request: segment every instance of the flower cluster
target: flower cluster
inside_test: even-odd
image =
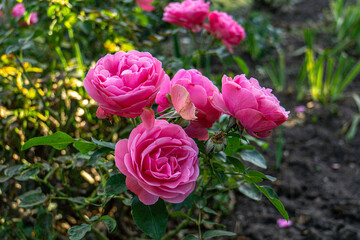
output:
[[[134,51],[118,52],[113,55],[109,54],[99,60],[94,68],[90,69],[84,80],[84,86],[90,96],[100,104],[96,115],[100,118],[110,118],[114,115],[132,118],[140,116],[143,122],[132,131],[128,139],[121,140],[116,144],[115,157],[116,165],[123,174],[127,176],[126,181],[127,187],[138,196],[144,204],[154,204],[159,197],[169,202],[176,203],[182,202],[194,189],[199,172],[198,161],[198,148],[193,139],[205,140],[209,138],[208,130],[220,117],[224,113],[236,118],[239,126],[255,137],[260,138],[268,136],[271,131],[287,119],[288,114],[269,89],[262,88],[256,79],[248,79],[243,75],[238,75],[233,79],[224,75],[222,81],[222,94],[210,80],[195,69],[186,70],[182,69],[177,72],[171,80],[162,67],[162,63],[149,53]],[[164,110],[174,108],[179,116],[189,121],[189,125],[184,129],[179,125],[162,120],[155,120],[155,115],[151,107],[155,101],[158,105],[158,111],[161,115]]]
[[[169,4],[164,10],[163,20],[178,26],[184,27],[193,31],[194,32],[200,31],[202,26],[210,34],[216,38],[220,39],[232,54],[233,52],[232,45],[238,45],[246,35],[243,27],[236,22],[231,16],[224,12],[214,11],[210,13],[209,8],[210,2],[204,2],[204,0],[186,0],[181,3],[174,2]],[[208,18],[208,23],[205,23],[206,18]]]
[[[24,15],[26,11],[25,7],[23,3],[17,3],[13,8],[11,12],[12,17],[15,18],[20,18]],[[25,21],[19,21],[19,25],[22,27],[32,25],[38,22],[38,17],[37,12],[32,12]]]

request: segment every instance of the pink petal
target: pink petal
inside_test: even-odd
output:
[[[141,119],[143,122],[146,128],[149,128],[154,126],[155,122],[155,116],[154,111],[150,108],[144,108],[142,114],[140,115]]]
[[[231,112],[230,114],[229,110],[225,104],[222,94],[218,92],[214,92],[213,96],[211,97],[209,97],[211,105],[216,109],[219,111],[229,115],[231,115]]]
[[[279,219],[278,218],[277,223],[280,228],[284,228],[289,227],[292,225],[292,221],[291,220],[287,221],[286,219]]]
[[[256,110],[252,109],[242,109],[244,110],[237,111],[235,115],[235,116],[241,123],[244,127],[244,128],[253,132],[259,132],[268,131],[273,129],[277,127],[277,125],[272,121],[267,120],[263,114]]]
[[[135,178],[131,176],[127,176],[126,180],[126,184],[129,190],[137,195],[140,201],[146,205],[151,205],[156,203],[159,197],[149,193],[143,188],[140,186],[136,178]]]
[[[201,141],[205,141],[209,138],[209,134],[207,128],[205,128],[199,127],[191,123],[185,130],[185,131],[188,135],[188,136],[192,138],[196,138]]]
[[[258,107],[257,101],[253,94],[247,89],[242,88],[236,83],[228,81],[229,82],[224,83],[222,87],[222,93],[223,99],[227,107],[232,114],[233,116],[237,111],[248,108],[257,109]]]
[[[189,93],[186,89],[185,87],[175,84],[171,89],[171,97],[173,105],[176,110],[181,116],[183,118],[187,120],[192,120],[196,119],[195,112],[195,107],[190,98]]]

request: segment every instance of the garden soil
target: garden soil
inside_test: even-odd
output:
[[[223,217],[222,222],[227,225],[227,230],[236,232],[238,236],[230,239],[249,240],[298,240],[302,239],[317,240],[355,240],[360,239],[360,135],[359,130],[352,140],[346,142],[345,135],[355,114],[359,112],[352,98],[350,93],[360,92],[360,78],[356,79],[349,88],[348,96],[339,101],[335,105],[323,106],[305,99],[301,102],[296,101],[296,97],[291,88],[302,61],[302,57],[294,56],[294,51],[304,45],[301,29],[326,23],[324,13],[329,12],[328,1],[318,0],[298,1],[298,2],[289,8],[272,12],[271,24],[282,29],[285,34],[282,45],[286,51],[286,62],[289,72],[288,81],[290,90],[284,94],[276,93],[282,104],[286,109],[291,111],[289,119],[283,128],[284,145],[282,162],[279,169],[275,170],[275,161],[276,145],[279,129],[275,130],[269,141],[269,147],[264,154],[269,167],[264,173],[277,177],[278,181],[266,183],[277,192],[289,215],[292,225],[286,228],[280,228],[277,224],[277,219],[283,218],[266,198],[258,202],[245,197],[241,193],[235,192],[234,209],[230,215]],[[303,105],[307,107],[304,113],[296,113],[295,107],[299,105]]]

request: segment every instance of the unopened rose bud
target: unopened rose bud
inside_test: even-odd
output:
[[[216,153],[225,150],[225,149],[227,145],[226,137],[226,133],[222,132],[218,133],[214,133],[212,136],[206,143],[205,149],[207,154],[212,153]]]

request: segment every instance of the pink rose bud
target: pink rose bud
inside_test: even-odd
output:
[[[96,115],[99,119],[103,119],[110,120],[112,119],[112,114],[110,114],[102,109],[101,107],[98,107],[96,114]]]
[[[38,22],[38,17],[37,12],[34,12],[30,14],[29,19],[29,25],[32,25]]]
[[[128,139],[121,140],[116,144],[115,153],[115,163],[118,168],[126,177],[126,184],[129,190],[136,194],[141,202],[147,205],[151,205],[157,202],[159,197],[166,201],[173,203],[181,203],[194,190],[196,181],[199,175],[198,160],[198,148],[196,144],[185,132],[179,125],[169,123],[164,120],[155,120],[154,126],[149,128],[143,123],[136,127],[131,133]]]
[[[271,93],[271,89],[262,88],[256,79],[252,78],[248,80],[243,73],[234,77],[233,79],[224,75],[222,79],[222,94],[214,93],[212,100],[213,106],[227,114],[234,116],[246,130],[251,135],[258,138],[263,138],[268,136],[272,133],[270,131],[287,120],[289,112],[279,105],[280,103],[278,99]]]
[[[234,53],[231,45],[238,45],[241,41],[246,35],[244,30],[242,26],[237,23],[231,16],[224,12],[213,11],[209,13],[209,24],[204,25],[205,29],[212,35],[217,38],[222,40],[223,44],[227,47],[230,53]]]
[[[190,29],[194,32],[200,31],[203,23],[208,15],[210,2],[204,2],[204,0],[186,0],[182,3],[174,2],[169,4],[164,10],[163,20],[172,24]]]
[[[132,118],[140,116],[144,107],[149,107],[153,104],[163,82],[168,77],[162,68],[162,63],[147,52],[139,52],[134,50],[127,52],[118,52],[113,55],[109,54],[102,58],[96,63],[95,67],[89,70],[84,80],[84,85],[87,92],[94,100],[98,102],[100,107],[109,114]]]
[[[207,140],[209,136],[207,129],[211,127],[221,116],[222,112],[213,107],[210,102],[210,98],[215,93],[221,94],[218,89],[209,79],[202,75],[199,71],[194,69],[188,70],[180,69],[174,76],[171,81],[166,79],[156,99],[156,103],[158,104],[158,112],[161,112],[169,108],[173,105],[179,114],[185,119],[192,120],[189,126],[185,130],[190,137],[199,139],[200,140]],[[192,105],[194,105],[196,109],[196,119],[194,119]],[[179,87],[182,86],[187,91],[188,95]],[[172,102],[169,101],[168,95],[171,95]],[[189,96],[191,103],[187,101]],[[178,94],[173,96],[174,93]]]
[[[146,11],[153,11],[154,9],[154,7],[150,4],[155,0],[136,0],[137,3],[140,8]]]
[[[287,221],[286,219],[279,219],[278,218],[277,223],[280,228],[286,228],[291,226],[292,225],[292,221],[291,220]]]
[[[23,16],[25,13],[25,8],[23,3],[19,3],[17,4],[13,7],[13,8],[11,12],[11,15],[15,18],[17,18]]]

